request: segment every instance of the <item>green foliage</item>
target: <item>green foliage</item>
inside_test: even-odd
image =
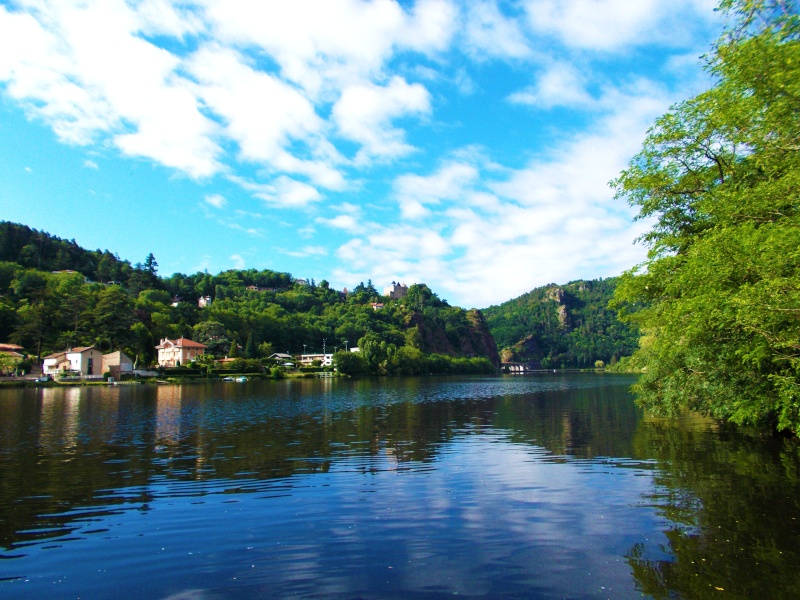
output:
[[[638,155],[614,183],[618,196],[639,208],[639,218],[653,218],[655,225],[642,239],[649,248],[648,261],[623,275],[614,304],[627,321],[639,324],[644,334],[634,360],[647,369],[636,386],[641,403],[655,411],[674,415],[684,407],[739,423],[771,422],[780,430],[800,430],[800,218],[797,200],[800,194],[800,27],[797,14],[778,1],[729,0],[722,3],[732,22],[709,58],[708,69],[718,80],[712,89],[678,105],[656,122]]]
[[[617,278],[587,281],[575,281],[563,286],[553,284],[537,288],[518,298],[484,310],[487,322],[505,361],[532,363],[541,367],[592,367],[598,359],[607,362],[632,354],[637,345],[638,335],[637,328],[619,321],[614,311],[607,307],[617,285]]]
[[[249,361],[277,352],[298,353],[305,347],[313,352],[321,352],[324,339],[328,349],[351,347],[364,340],[364,356],[346,354],[352,365],[342,370],[354,374],[409,374],[435,371],[427,357],[433,353],[467,362],[445,364],[447,370],[471,369],[482,372],[498,362],[496,348],[481,313],[450,306],[423,284],[412,286],[409,299],[385,301],[384,310],[374,310],[370,303],[381,299],[372,283],[360,284],[348,295],[332,289],[327,281],[309,285],[297,284],[290,274],[266,270],[230,270],[214,275],[203,273],[158,277],[156,260],[150,253],[143,263],[127,270],[126,278],[116,285],[107,282],[118,265],[110,253],[89,254],[75,246],[76,257],[94,257],[102,268],[102,283],[87,282],[82,274],[54,274],[13,262],[0,262],[0,329],[9,341],[21,344],[41,356],[72,346],[96,345],[104,351],[123,349],[142,367],[153,363],[156,357],[154,346],[165,338],[187,337],[206,345],[210,357],[228,356]],[[33,240],[43,248],[61,243],[58,239],[15,224],[0,224],[0,235],[14,235],[0,241],[0,248],[10,248],[7,255],[14,261]],[[213,295],[212,305],[200,310],[196,301],[202,295]],[[246,341],[243,348],[237,348],[236,340]],[[30,263],[33,250],[24,253]],[[198,363],[206,372],[211,365]],[[174,297],[181,300],[173,307]]]

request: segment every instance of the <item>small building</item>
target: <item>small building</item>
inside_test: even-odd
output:
[[[216,359],[215,362],[223,366],[234,362],[240,360],[238,357],[221,357],[223,358]]]
[[[180,296],[176,296],[171,299],[171,306],[174,307],[178,307],[178,305],[182,302],[182,298]]]
[[[321,354],[302,354],[301,356],[300,363],[304,366],[312,366],[313,362],[316,360],[320,361],[321,366],[333,366],[333,354]]]
[[[161,343],[156,348],[158,351],[158,365],[161,367],[176,367],[187,363],[204,354],[205,349],[208,349],[206,345],[182,337],[175,340],[171,340],[167,338],[161,340]]]
[[[384,303],[374,302],[370,303],[370,304],[374,311],[376,311],[383,310],[385,306]]]
[[[16,370],[17,366],[25,357],[20,353],[12,350],[4,350],[0,347],[0,370],[0,374],[6,375],[12,373]]]
[[[118,351],[102,355],[102,373],[108,372],[116,379],[120,379],[122,374],[131,374],[133,371],[133,362],[123,351]]]
[[[408,291],[408,287],[404,283],[402,284],[393,281],[391,285],[384,288],[383,296],[387,296],[391,299],[399,299],[407,295]]]
[[[198,307],[201,308],[210,307],[212,303],[212,297],[210,296],[201,296],[198,300]]]
[[[54,376],[66,373],[89,377],[102,375],[102,353],[97,349],[93,347],[78,347],[66,351],[55,353],[45,357],[43,361],[42,370],[43,374]]]

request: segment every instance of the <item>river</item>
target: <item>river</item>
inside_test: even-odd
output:
[[[628,392],[630,377],[598,374],[552,374],[520,377],[283,380],[185,385],[20,389],[0,390],[0,598],[446,598],[800,598],[800,450],[796,441],[728,426],[694,415],[672,420],[651,418],[637,408]]]

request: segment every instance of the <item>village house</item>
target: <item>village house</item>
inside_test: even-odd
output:
[[[18,364],[24,359],[24,355],[20,351],[24,349],[19,345],[0,343],[0,374],[5,375],[14,372]]]
[[[97,349],[93,347],[78,347],[66,351],[55,353],[45,357],[43,361],[42,370],[43,374],[54,376],[65,373],[79,375],[86,377],[98,376],[102,376],[102,353]]]
[[[102,355],[102,372],[104,373],[108,372],[113,377],[118,380],[120,379],[122,374],[131,374],[133,371],[133,362],[123,351],[118,351]]]
[[[325,366],[325,367],[333,365],[333,354],[321,354],[302,354],[301,356],[300,363],[305,366],[312,366],[313,362],[316,360],[320,361],[321,366]]]
[[[207,346],[202,344],[182,337],[176,340],[162,339],[160,344],[156,348],[158,351],[158,365],[161,367],[175,367],[186,364],[204,353]]]
[[[210,296],[201,296],[198,300],[198,307],[201,308],[210,307],[212,303],[212,297]]]

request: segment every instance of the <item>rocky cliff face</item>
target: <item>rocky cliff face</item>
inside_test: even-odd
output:
[[[417,346],[426,353],[434,353],[465,357],[486,357],[496,368],[501,365],[495,340],[481,311],[474,309],[467,311],[458,310],[460,315],[450,308],[447,318],[434,314],[413,311],[406,320],[406,330],[417,330],[411,334]]]
[[[500,362],[496,342],[489,329],[488,324],[482,312],[476,309],[473,309],[467,312],[467,318],[471,324],[469,341],[476,356],[483,356],[489,359],[495,367],[500,367]]]

